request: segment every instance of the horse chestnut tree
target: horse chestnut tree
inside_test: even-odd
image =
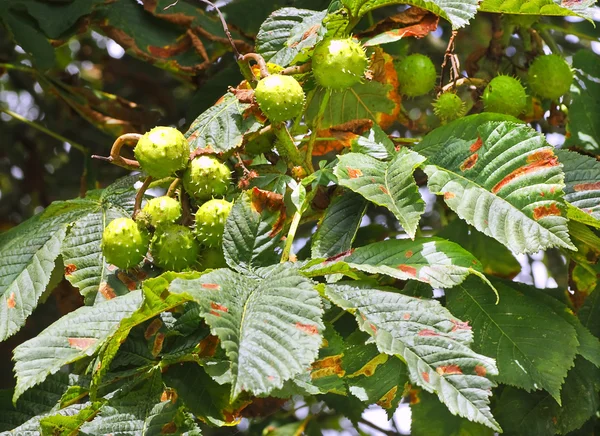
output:
[[[17,74],[33,74],[36,88],[64,100],[77,93],[69,108],[115,137],[111,150],[104,135],[85,161],[79,199],[54,201],[39,214],[0,235],[0,341],[15,336],[58,285],[81,295],[81,303],[36,335],[13,337],[14,385],[1,395],[0,430],[15,434],[99,435],[295,434],[320,435],[327,431],[406,433],[406,414],[395,413],[410,408],[412,435],[597,435],[600,376],[600,139],[597,127],[600,110],[600,60],[591,48],[596,36],[590,22],[562,22],[561,16],[593,17],[591,0],[560,2],[338,0],[315,10],[288,7],[272,11],[272,2],[225,1],[226,13],[191,2],[93,2],[74,0],[45,6],[70,20],[15,23],[38,9],[7,4],[6,27],[32,62],[0,64],[9,82]],[[82,82],[44,64],[39,54],[81,34],[89,23],[127,48],[128,55],[104,68],[88,68],[77,55],[66,71],[81,71]],[[136,105],[124,99],[135,89],[114,78],[131,55],[152,64],[135,77],[158,85]],[[173,95],[185,100],[181,107],[165,104],[151,125],[142,128],[140,107]],[[24,121],[59,139],[76,131],[52,132],[66,125]],[[95,141],[83,134],[79,151],[87,153]],[[377,423],[366,410],[383,417]]]

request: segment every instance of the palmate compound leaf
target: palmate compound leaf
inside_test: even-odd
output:
[[[442,137],[444,132],[449,133],[442,145],[444,152],[428,155],[428,164],[424,169],[428,176],[428,186],[433,193],[442,194],[447,205],[464,220],[487,235],[493,237],[517,253],[530,253],[553,247],[575,249],[569,238],[565,207],[563,201],[564,175],[553,148],[545,141],[544,136],[527,126],[506,122],[489,122],[479,126],[476,133],[472,130],[459,138],[451,137],[458,124],[452,123],[434,131],[436,140]],[[421,149],[436,148],[425,138]],[[466,117],[461,124],[470,121]]]
[[[321,332],[324,328],[321,319],[323,311],[319,294],[311,281],[302,276],[287,263],[271,267],[255,269],[255,279],[226,269],[216,270],[194,280],[174,280],[169,289],[170,293],[187,293],[201,306],[201,313],[213,334],[217,336],[231,363],[232,382],[231,395],[232,401],[243,391],[248,391],[256,395],[268,393],[274,389],[281,388],[284,382],[306,371],[317,356],[322,339]]]
[[[116,332],[121,320],[129,316],[139,308],[142,302],[142,296],[141,291],[134,291],[129,294],[112,299],[92,307],[82,307],[66,315],[44,330],[38,336],[19,345],[14,349],[15,370],[17,381],[13,397],[15,401],[28,389],[44,381],[49,374],[57,373],[64,365],[94,354],[104,342],[108,338]]]
[[[470,322],[474,333],[473,349],[495,358],[499,369],[498,382],[522,388],[528,391],[545,389],[560,403],[560,390],[567,373],[572,366],[579,346],[576,329],[541,300],[525,293],[519,292],[507,282],[492,280],[500,295],[500,300],[497,304],[487,289],[474,280],[468,280],[447,293],[448,309],[455,315]]]
[[[388,162],[383,162],[372,157],[358,153],[349,153],[339,157],[339,162],[334,171],[340,185],[347,187],[375,204],[386,207],[394,214],[410,237],[414,238],[420,217],[424,211],[425,205],[419,193],[413,174],[414,170],[426,159],[417,153],[403,148]]]
[[[393,292],[376,289],[369,285],[358,282],[349,282],[326,286],[326,296],[336,305],[355,314],[360,329],[371,335],[380,352],[401,357],[408,366],[410,380],[430,392],[435,392],[452,413],[485,425],[497,431],[502,431],[490,412],[489,399],[494,383],[484,376],[498,374],[494,360],[476,353],[469,348],[472,338],[471,326],[456,318],[436,301],[415,298]]]
[[[54,203],[43,212],[0,236],[0,342],[14,334],[24,325],[27,318],[34,310],[40,297],[48,284],[69,225],[89,213],[97,206],[96,202],[85,199]]]

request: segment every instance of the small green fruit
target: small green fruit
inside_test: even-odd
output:
[[[193,160],[183,176],[183,184],[186,192],[199,201],[204,201],[216,196],[222,196],[226,193],[231,181],[231,174],[228,167],[213,156],[203,155]]]
[[[278,123],[298,116],[303,112],[305,97],[304,92],[301,86],[295,78],[289,76],[277,74],[272,74],[260,80],[255,90],[255,97],[258,104],[262,111],[272,123]]]
[[[494,112],[514,116],[518,116],[526,110],[527,102],[527,95],[524,88],[518,80],[512,77],[503,75],[499,75],[491,80],[485,89],[482,98],[484,106],[486,112]]]
[[[134,150],[134,154],[141,167],[146,173],[154,178],[158,179],[170,176],[179,171],[185,169],[188,163],[190,153],[188,143],[183,134],[176,129],[169,127],[156,127],[143,135],[138,142]]]
[[[350,38],[346,39],[328,39],[318,44],[315,48],[312,58],[312,69],[316,82],[323,87],[339,90],[348,88],[360,82],[364,77],[368,64],[368,60],[361,44]]]
[[[228,267],[227,266],[222,250],[219,246],[214,248],[207,248],[202,251],[200,255],[200,260],[198,269],[201,271],[208,269],[215,269]]]
[[[150,225],[157,227],[163,224],[174,223],[181,217],[182,209],[179,201],[168,196],[163,196],[155,198],[149,200],[142,210],[142,212],[148,220]]]
[[[396,66],[401,94],[411,97],[424,95],[428,93],[434,88],[437,75],[435,67],[430,58],[421,54],[412,54],[399,62]]]
[[[574,75],[568,63],[559,55],[552,54],[537,57],[530,66],[528,74],[528,82],[529,86],[534,93],[540,97],[555,100],[568,92],[573,81]]]
[[[166,270],[179,271],[192,267],[196,264],[200,250],[199,244],[196,240],[192,231],[187,227],[175,224],[168,224],[158,228],[152,242],[150,250],[152,254],[155,264]]]
[[[451,92],[442,93],[433,104],[434,112],[440,119],[444,123],[451,121],[464,116],[466,112],[465,107],[465,103],[461,100],[459,96]]]
[[[107,262],[116,266],[122,269],[127,269],[138,264],[142,261],[148,250],[149,242],[149,235],[132,219],[123,217],[115,219],[108,224],[103,232],[101,246],[102,252]]]
[[[208,247],[220,247],[224,230],[225,223],[233,204],[225,200],[217,199],[213,199],[201,205],[195,215],[196,229],[196,234],[199,241],[204,245]]]

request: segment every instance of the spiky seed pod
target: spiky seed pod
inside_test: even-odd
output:
[[[191,161],[190,165],[183,175],[183,184],[185,191],[198,201],[204,201],[216,197],[224,196],[231,182],[231,173],[228,167],[213,156],[202,155]]]
[[[181,216],[182,210],[180,202],[175,199],[168,196],[163,196],[151,199],[150,199],[142,209],[142,213],[143,215],[151,226],[156,227],[163,224],[175,223]]]
[[[192,230],[187,227],[175,224],[168,224],[158,227],[154,237],[150,248],[155,264],[166,270],[179,271],[192,267],[197,264],[200,247],[194,236]]]
[[[300,115],[304,109],[305,97],[304,91],[298,81],[294,77],[278,74],[272,74],[260,80],[255,90],[255,97],[259,106],[268,119],[273,123],[285,121]]]
[[[505,114],[517,117],[526,110],[527,100],[527,95],[524,88],[518,80],[512,77],[504,75],[500,75],[495,77],[489,82],[484,91],[482,98],[485,111]]]
[[[132,219],[123,217],[111,221],[103,231],[101,246],[102,252],[107,262],[116,266],[122,269],[127,269],[138,264],[142,261],[148,250],[149,242],[150,238],[148,233],[143,229]]]
[[[364,78],[366,70],[368,66],[368,60],[363,47],[356,41],[351,38],[344,39],[328,39],[321,42],[316,46],[312,58],[312,71],[316,81],[319,85],[336,90],[340,90],[348,88],[358,83]]]
[[[208,269],[215,269],[228,267],[227,266],[222,250],[219,246],[214,248],[206,248],[201,251],[199,265],[198,269],[201,271]]]
[[[196,234],[199,241],[206,247],[220,247],[223,235],[225,223],[233,204],[223,199],[213,199],[200,206],[195,216],[196,229]]]
[[[445,123],[464,116],[466,112],[465,103],[461,100],[459,96],[452,92],[445,92],[439,96],[433,104],[434,113]]]
[[[400,90],[403,95],[410,97],[414,97],[424,95],[428,93],[434,88],[437,74],[434,64],[429,57],[421,54],[413,54],[401,60],[396,66]]]
[[[138,142],[134,150],[134,154],[140,165],[142,170],[154,178],[158,179],[170,176],[177,172],[186,168],[188,164],[190,152],[188,143],[183,134],[174,128],[161,126],[162,127],[156,127],[143,135]]]
[[[533,92],[540,97],[555,100],[568,92],[573,81],[574,77],[572,69],[566,61],[560,56],[555,54],[538,56],[533,62],[529,68],[528,75],[528,82],[529,86]]]

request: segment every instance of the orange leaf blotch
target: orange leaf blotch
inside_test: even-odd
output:
[[[405,252],[405,258],[407,258],[407,259],[412,257],[414,253],[413,252],[412,250],[409,250]]]
[[[369,326],[371,330],[372,330],[374,334],[376,334],[378,329],[377,328],[374,324],[370,323]]]
[[[11,293],[8,299],[7,300],[7,305],[8,309],[12,309],[15,308],[16,305],[15,292],[11,292]]]
[[[167,388],[162,392],[160,400],[161,402],[170,401],[174,405],[177,401],[178,396],[176,391],[175,390],[171,388]]]
[[[65,276],[69,276],[73,274],[77,269],[76,265],[72,264],[66,264],[64,268],[64,274]]]
[[[397,391],[399,386],[395,385],[397,386],[392,387],[386,394],[378,400],[376,404],[385,409],[388,409],[392,407],[392,402],[396,396]]]
[[[487,373],[487,371],[485,367],[481,365],[476,365],[474,369],[475,369],[475,372],[478,376],[485,377]]]
[[[354,169],[348,166],[346,166],[347,171],[350,178],[353,179],[357,178],[363,175],[362,171],[359,169]]]
[[[165,337],[165,334],[161,333],[158,333],[155,338],[152,348],[151,352],[152,356],[156,357],[162,350],[163,345]]]
[[[533,213],[533,217],[536,221],[546,216],[560,216],[561,212],[557,205],[554,203],[547,206],[541,206],[534,208]]]
[[[440,336],[440,334],[432,330],[428,329],[424,329],[420,331],[419,330],[418,336],[429,337]]]
[[[209,313],[209,314],[217,317],[221,317],[221,313],[217,312],[219,311],[211,310]]]
[[[373,77],[373,81],[381,83],[385,85],[390,85],[387,95],[388,99],[395,104],[390,113],[377,113],[376,118],[377,123],[384,130],[396,122],[400,122],[404,124],[411,121],[401,113],[401,95],[398,93],[399,83],[392,56],[386,53],[379,47],[375,47],[371,60],[370,67]]]
[[[156,318],[149,324],[145,331],[144,336],[146,340],[147,340],[159,331],[160,328],[162,327],[163,323],[160,318]]]
[[[309,324],[305,324],[298,322],[295,325],[296,328],[310,335],[313,335],[318,334],[318,326]]]
[[[541,169],[550,168],[559,165],[558,158],[553,154],[552,150],[541,150],[529,155],[526,161],[530,163],[513,171],[505,177],[492,188],[491,192],[495,194],[506,185],[518,178],[524,175],[538,171]]]
[[[202,288],[210,290],[220,290],[220,285],[212,283],[204,283],[200,286],[202,286]]]
[[[96,343],[98,340],[95,338],[68,338],[69,345],[73,348],[80,350],[85,350]]]
[[[573,188],[576,191],[600,190],[600,180],[599,182],[589,183],[585,183],[574,185]]]
[[[462,370],[461,369],[458,365],[452,364],[451,365],[436,367],[436,372],[441,375],[450,375],[463,374]]]
[[[213,357],[216,352],[219,342],[218,336],[209,335],[203,339],[199,344],[199,348],[200,350],[198,354],[199,358],[208,357]]]
[[[223,312],[228,312],[228,308],[226,306],[213,302],[211,302],[211,309]]]
[[[383,364],[388,361],[388,355],[382,353],[373,358],[362,367],[358,370],[350,375],[350,377],[356,377],[362,375],[367,377],[371,377],[375,372],[378,366]]]
[[[346,374],[341,365],[341,355],[336,355],[332,356],[329,356],[320,360],[315,361],[312,365],[311,379],[317,379],[329,376],[335,375],[339,377],[342,377]]]
[[[170,422],[162,426],[161,430],[161,434],[174,434],[177,430],[177,426],[174,422]]]
[[[445,192],[444,195],[444,199],[446,200],[451,199],[455,197],[455,194],[451,192]]]
[[[430,382],[430,378],[429,373],[425,372],[422,372],[421,374],[425,382],[429,383]]]
[[[99,287],[99,292],[107,301],[116,297],[116,294],[113,289],[108,283],[104,282],[102,282]]]
[[[411,317],[412,316],[408,313],[404,313],[402,317],[404,319],[402,320],[408,321]]]
[[[417,273],[417,272],[416,268],[408,265],[402,264],[396,268],[403,272],[413,277],[416,277]]]
[[[465,171],[470,169],[474,167],[478,159],[478,153],[474,153],[466,159],[465,160],[460,166],[460,170],[464,172]]]
[[[279,214],[278,218],[272,227],[272,230],[268,236],[273,237],[279,233],[283,228],[286,217],[286,210],[283,195],[261,189],[254,187],[252,191],[251,202],[253,209],[262,214],[265,209],[272,213],[277,213]]]
[[[384,194],[388,194],[389,196],[389,192],[383,185],[379,185],[378,187]]]
[[[457,330],[471,330],[472,328],[469,324],[468,322],[464,322],[459,320],[454,320],[454,319],[450,321],[454,324],[454,325],[452,329],[453,332]]]
[[[117,273],[117,278],[126,286],[128,290],[132,291],[136,289],[137,287],[137,282],[130,277],[125,273],[125,272],[121,271]]]
[[[481,137],[478,137],[476,141],[470,146],[469,150],[473,153],[477,151],[482,147],[483,143]]]
[[[346,251],[328,258],[322,263],[324,264],[339,260],[352,254],[354,250],[355,249],[350,249]]]

